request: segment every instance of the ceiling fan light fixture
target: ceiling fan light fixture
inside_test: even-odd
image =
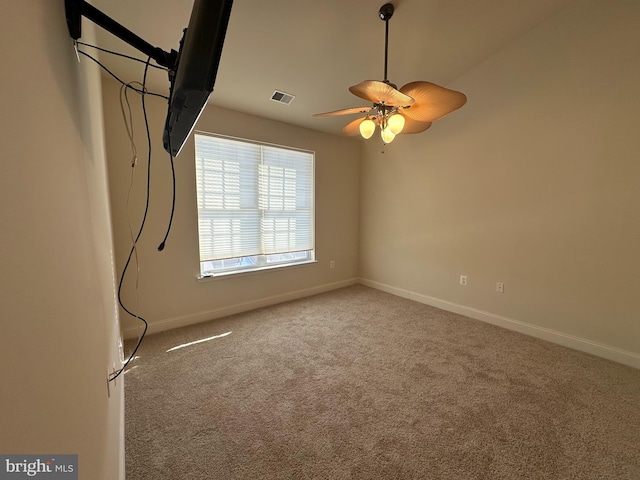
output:
[[[387,144],[391,143],[394,139],[396,135],[393,133],[389,127],[388,127],[381,129],[381,137],[384,143]]]
[[[365,139],[369,139],[373,135],[376,126],[374,121],[369,118],[367,118],[360,123],[359,128],[361,136]]]
[[[387,121],[388,129],[395,135],[401,133],[404,127],[405,123],[405,118],[400,113],[395,113],[389,117]]]

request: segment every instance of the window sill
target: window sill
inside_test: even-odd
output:
[[[292,268],[305,266],[318,263],[318,260],[307,260],[299,262],[275,265],[271,265],[232,271],[224,271],[210,275],[197,277],[198,282],[204,282],[224,278],[258,274],[269,271],[278,270],[285,268]]]

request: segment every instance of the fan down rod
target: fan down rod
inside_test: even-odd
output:
[[[386,3],[380,8],[379,13],[379,18],[385,22],[385,47],[384,70],[384,82],[388,83],[387,73],[388,59],[388,38],[389,24],[389,20],[392,16],[394,12],[394,6],[390,3]]]

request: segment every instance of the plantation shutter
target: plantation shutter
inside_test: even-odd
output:
[[[200,134],[195,134],[198,219],[201,262],[257,255],[264,255],[312,250],[314,246],[313,191],[314,159],[313,153]]]

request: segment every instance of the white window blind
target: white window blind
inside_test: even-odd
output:
[[[281,254],[314,250],[314,153],[208,135],[196,134],[195,139],[200,262],[263,255]]]

